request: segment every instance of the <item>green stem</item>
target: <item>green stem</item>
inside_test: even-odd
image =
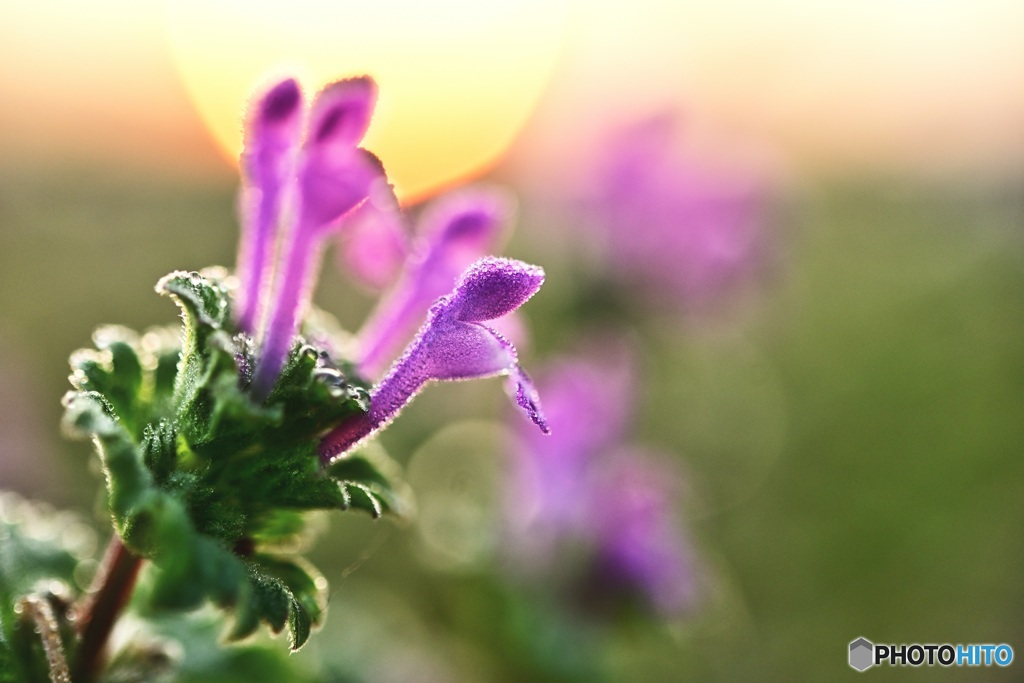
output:
[[[92,592],[78,612],[77,628],[80,635],[80,640],[72,671],[74,683],[91,683],[101,663],[108,638],[118,617],[126,604],[133,590],[143,558],[132,554],[123,544],[115,533],[108,546]]]
[[[30,595],[19,601],[16,609],[34,628],[35,632],[39,634],[43,649],[48,661],[50,683],[70,683],[71,680],[59,631],[59,626],[51,604],[46,598],[39,595]]]

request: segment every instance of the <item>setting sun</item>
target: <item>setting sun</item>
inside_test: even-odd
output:
[[[291,3],[287,13],[268,3],[187,0],[167,3],[166,12],[170,46],[187,91],[219,145],[234,159],[240,148],[240,103],[267,73],[297,73],[309,91],[348,75],[371,74],[380,84],[380,101],[364,146],[380,155],[400,196],[407,201],[486,169],[504,150],[532,112],[558,58],[566,16],[565,3],[536,0],[480,3],[451,0],[427,5],[410,0],[355,4],[307,0]]]

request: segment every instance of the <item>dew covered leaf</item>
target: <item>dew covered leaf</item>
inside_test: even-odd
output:
[[[299,339],[291,350],[281,374],[265,402],[254,401],[248,390],[256,357],[251,339],[236,329],[231,316],[231,293],[217,270],[200,273],[174,272],[161,280],[156,290],[171,297],[182,311],[181,334],[158,328],[140,336],[117,327],[96,335],[97,348],[75,353],[72,391],[65,398],[64,428],[68,435],[94,441],[107,483],[108,503],[115,529],[129,551],[153,561],[145,601],[151,614],[197,608],[207,601],[234,614],[230,637],[248,636],[264,622],[275,632],[289,626],[293,649],[302,646],[324,611],[316,571],[295,555],[306,543],[308,511],[357,508],[378,516],[387,513],[405,514],[409,509],[395,464],[369,452],[352,456],[326,472],[317,449],[321,436],[337,422],[366,413],[369,395],[360,380],[352,381],[327,352]],[[310,338],[324,338],[322,331],[307,327]]]
[[[378,442],[369,442],[358,449],[332,461],[327,469],[328,474],[338,481],[346,496],[348,505],[369,512],[376,518],[385,512],[401,518],[409,518],[414,513],[415,505],[411,489],[403,479],[400,466],[392,460]]]

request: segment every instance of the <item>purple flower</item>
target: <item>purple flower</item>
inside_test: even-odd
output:
[[[338,233],[336,256],[340,270],[368,290],[378,293],[394,283],[408,257],[411,246],[404,216],[393,193],[389,191],[372,193],[370,199],[346,218],[346,228]]]
[[[551,423],[558,425],[557,431],[548,436],[537,435],[536,430],[517,429],[519,438],[517,480],[512,504],[519,511],[524,500],[532,501],[532,513],[514,514],[511,520],[525,525],[519,530],[542,547],[555,536],[579,531],[588,524],[582,517],[581,502],[583,477],[609,444],[619,443],[624,436],[629,416],[632,377],[621,353],[605,354],[600,363],[576,359],[563,361],[544,377],[545,414]],[[540,546],[538,552],[547,552]]]
[[[360,352],[357,364],[364,376],[377,377],[395,353],[410,337],[434,301],[449,291],[460,273],[477,259],[494,250],[503,227],[509,222],[513,204],[502,191],[477,189],[449,194],[430,205],[419,222],[418,238],[411,248],[401,277],[371,315],[358,335]],[[394,234],[394,220],[386,211],[380,221],[376,235],[383,240],[387,234]]]
[[[579,557],[568,550],[581,545],[590,549],[589,559],[569,572],[580,587],[603,598],[623,593],[642,594],[655,609],[666,614],[676,614],[692,603],[693,579],[689,551],[674,518],[673,476],[652,457],[624,444],[632,395],[631,367],[623,352],[617,350],[595,358],[562,361],[543,378],[546,414],[560,427],[550,438],[540,439],[524,429],[515,443],[513,478],[508,497],[508,521],[515,564],[543,573],[568,557]]]
[[[598,591],[639,590],[659,612],[670,615],[682,612],[693,602],[695,587],[689,552],[676,524],[672,486],[674,476],[645,453],[630,448],[612,454],[603,461],[591,479],[588,512],[591,520],[596,551],[592,576]]]
[[[267,397],[285,361],[313,288],[319,253],[326,235],[342,218],[365,201],[373,190],[386,184],[383,168],[374,156],[357,146],[368,128],[376,97],[376,87],[371,79],[364,77],[339,81],[326,87],[312,101],[305,138],[300,148],[294,130],[302,102],[294,81],[284,81],[257,100],[246,135],[247,152],[245,160],[252,187],[248,193],[258,197],[252,228],[246,230],[256,236],[247,241],[263,246],[244,249],[238,270],[245,274],[241,295],[245,304],[238,322],[246,329],[255,332],[259,315],[252,306],[266,305],[266,322],[259,334],[261,352],[251,384],[256,399]],[[263,305],[265,286],[270,237],[276,224],[282,235],[271,299]]]
[[[745,173],[716,171],[695,158],[675,151],[676,121],[674,117],[660,117],[628,129],[613,139],[605,153],[594,199],[600,225],[604,228],[606,259],[623,277],[646,285],[662,298],[685,307],[699,307],[712,302],[756,271],[764,260],[766,229],[766,199],[763,184]]]
[[[483,323],[511,314],[537,291],[545,279],[542,268],[497,257],[476,260],[490,249],[511,211],[509,201],[499,192],[483,190],[454,194],[432,205],[424,214],[420,238],[410,245],[404,233],[404,219],[378,159],[358,146],[368,128],[376,97],[376,85],[366,77],[338,81],[317,94],[310,107],[304,139],[300,139],[304,102],[296,81],[289,79],[276,84],[254,99],[249,111],[242,162],[245,178],[242,195],[243,235],[239,258],[239,326],[259,341],[259,354],[250,384],[251,395],[258,401],[267,398],[284,364],[309,301],[324,238],[345,219],[355,230],[346,246],[347,257],[380,282],[390,280],[398,261],[405,261],[405,271],[360,336],[364,352],[357,363],[362,371],[375,370],[406,340],[419,320],[426,319],[417,336],[383,379],[372,389],[369,413],[339,425],[322,440],[321,453],[325,461],[342,454],[389,423],[426,383],[432,380],[454,380],[506,375],[515,401],[542,430],[548,431],[533,384],[519,365],[515,346],[494,328]]]
[[[238,324],[243,331],[253,335],[261,313],[259,307],[267,281],[271,274],[274,240],[283,201],[284,189],[294,164],[294,154],[301,130],[303,102],[298,83],[293,79],[286,79],[254,98],[247,116],[241,160],[243,183],[240,201],[242,228],[237,273],[240,282]]]
[[[531,381],[519,366],[515,347],[492,328],[482,323],[510,314],[535,294],[544,281],[544,271],[539,267],[508,259],[490,257],[479,260],[464,272],[452,292],[434,304],[417,336],[385,376],[371,391],[369,412],[338,426],[322,440],[320,450],[322,459],[329,460],[346,452],[389,424],[406,404],[431,380],[458,380],[506,375],[517,403],[540,429],[546,432],[548,428]]]

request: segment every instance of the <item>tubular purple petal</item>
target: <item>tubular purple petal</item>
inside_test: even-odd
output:
[[[376,98],[376,85],[369,77],[362,77],[339,81],[328,86],[318,94],[312,105],[306,140],[303,146],[298,181],[302,197],[299,222],[307,231],[328,227],[366,199],[374,181],[384,175],[380,162],[372,155],[356,146],[368,128]]]
[[[388,185],[376,185],[368,200],[346,219],[346,229],[339,233],[336,252],[339,268],[347,275],[365,287],[378,293],[395,282],[411,252],[410,239],[398,201]]]
[[[495,319],[511,312],[523,304],[538,291],[544,280],[544,272],[542,268],[511,259],[488,257],[475,262],[461,277],[449,304],[452,316],[464,322],[479,322]]]
[[[322,243],[329,230],[339,225],[342,218],[365,202],[377,186],[387,183],[383,168],[375,155],[355,146],[368,126],[377,90],[371,79],[359,78],[336,83],[322,91],[313,103],[307,137],[300,151],[297,166],[295,222],[285,234],[282,247],[283,257],[275,282],[275,292],[261,342],[261,353],[252,382],[252,395],[259,400],[266,398],[285,362],[314,287]]]
[[[408,339],[433,302],[451,289],[460,273],[476,260],[496,247],[502,228],[508,223],[512,210],[511,203],[503,193],[492,190],[477,189],[472,191],[451,194],[429,207],[420,223],[420,237],[407,262],[403,276],[370,316],[359,334],[361,357],[358,364],[365,376],[377,376],[398,347]]]
[[[254,333],[259,320],[261,295],[266,288],[272,265],[275,230],[280,216],[287,176],[291,171],[302,123],[302,94],[295,79],[287,79],[275,85],[253,100],[247,116],[241,161],[244,179],[240,200],[242,231],[237,267],[239,286],[238,324],[245,332]]]
[[[313,148],[304,150],[301,158],[298,181],[300,196],[298,221],[304,234],[319,234],[335,226],[340,219],[367,200],[375,183],[382,181],[385,177],[383,166],[375,156],[361,148],[339,149],[328,150]]]
[[[417,336],[387,374],[371,391],[369,412],[358,419],[340,425],[322,440],[320,451],[322,459],[329,460],[351,449],[391,422],[401,410],[429,381],[474,379],[504,374],[514,378],[518,403],[542,429],[547,429],[533,385],[519,367],[515,350],[509,342],[491,328],[476,321],[466,321],[459,315],[468,305],[499,299],[503,305],[489,307],[496,317],[510,312],[530,298],[542,284],[544,275],[542,268],[507,259],[487,258],[479,261],[467,270],[452,293],[438,301],[431,309]],[[531,287],[523,287],[524,273],[529,276]],[[501,295],[500,290],[507,288],[513,294]],[[506,304],[514,298],[515,305]]]
[[[523,410],[533,423],[537,425],[543,434],[550,435],[551,430],[540,404],[539,394],[528,374],[516,364],[509,373],[509,388],[515,399],[517,405]]]
[[[256,400],[263,400],[268,396],[284,364],[298,329],[299,321],[309,300],[315,277],[313,266],[319,254],[319,240],[308,238],[303,239],[301,235],[293,235],[287,245],[287,252],[276,282],[275,295],[260,346],[260,354],[251,384],[251,392]]]
[[[363,138],[369,126],[377,97],[377,85],[368,75],[339,81],[326,86],[317,96],[311,108],[308,138],[316,146],[335,145],[348,148],[355,147]]]

